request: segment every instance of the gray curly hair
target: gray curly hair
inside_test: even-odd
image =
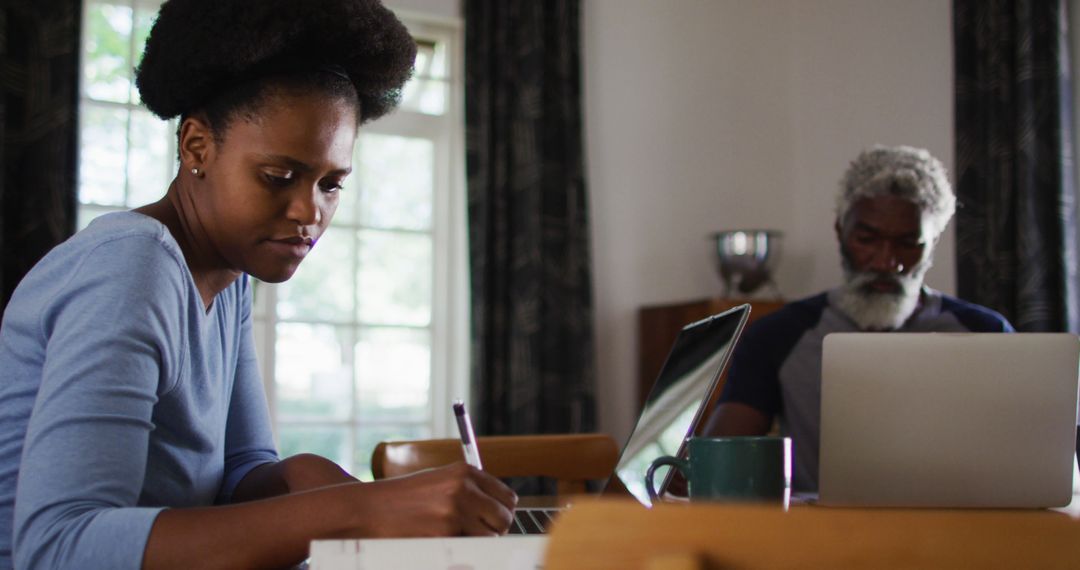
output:
[[[890,194],[913,202],[923,212],[935,239],[945,228],[956,210],[956,199],[946,175],[945,167],[925,149],[903,146],[888,147],[877,145],[871,149],[863,152],[851,163],[841,180],[836,205],[837,220],[843,224],[850,209],[861,198]]]

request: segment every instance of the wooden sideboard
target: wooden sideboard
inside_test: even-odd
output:
[[[750,323],[784,306],[784,300],[751,300],[716,297],[671,304],[646,306],[639,309],[638,320],[638,396],[637,405],[639,410],[644,403],[679,331],[687,324],[745,303],[751,304]]]

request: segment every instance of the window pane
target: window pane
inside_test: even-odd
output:
[[[148,36],[153,23],[156,18],[157,7],[138,5],[135,12],[133,45],[135,50],[134,54],[136,67],[141,61],[145,42]],[[138,91],[132,81],[130,98],[132,102],[137,104],[141,102]]]
[[[132,24],[132,12],[130,7],[112,4],[93,4],[86,5],[87,15],[87,39],[85,46],[83,70],[87,95],[95,99],[123,103],[129,100],[131,62],[130,57],[130,44]]]
[[[283,458],[302,453],[313,453],[330,459],[342,466],[347,468],[351,455],[349,448],[349,428],[345,426],[316,426],[294,425],[280,425],[277,431],[279,455]]]
[[[83,105],[81,110],[79,187],[79,202],[119,206],[124,206],[126,136],[128,111],[103,107],[89,103]]]
[[[411,80],[403,89],[401,107],[406,110],[415,111],[430,115],[441,115],[446,112],[449,87],[448,81],[443,80],[418,77]]]
[[[130,142],[130,154],[128,160],[128,193],[127,206],[138,207],[158,200],[164,196],[171,179],[170,170],[171,161],[168,155],[169,149],[169,125],[148,112],[140,110],[131,111]]]
[[[445,42],[440,42],[432,40],[417,39],[417,53],[414,65],[414,76],[425,78],[439,78],[444,79],[448,77],[447,55]]]
[[[280,323],[276,326],[275,355],[275,374],[278,415],[283,419],[306,418],[328,420],[343,420],[349,418],[351,411],[351,400],[350,341],[346,329],[328,325],[316,325],[296,323]]]
[[[401,425],[399,426],[363,426],[358,429],[356,435],[356,444],[354,450],[352,475],[364,481],[372,481],[371,464],[371,457],[375,447],[381,441],[395,441],[419,439],[425,439],[431,437],[430,432],[426,426],[416,425]]]
[[[348,322],[353,312],[353,284],[351,279],[353,268],[354,232],[330,227],[310,251],[291,279],[278,286],[277,317],[285,319],[324,320],[334,322]]]
[[[261,281],[254,277],[250,277],[250,281],[252,288],[252,317],[258,321],[255,324],[256,350],[260,352],[264,344],[263,339],[259,338],[260,332],[266,333],[260,327],[267,318],[266,311],[262,310],[267,303],[264,297],[270,294],[269,288],[273,285]]]
[[[434,172],[434,146],[431,140],[419,138],[373,134],[362,134],[358,147],[358,162],[360,166],[361,204],[361,224],[369,227],[426,230],[431,228]]]
[[[446,113],[449,94],[447,48],[446,43],[431,40],[417,38],[417,53],[414,65],[413,79],[407,83],[402,92],[401,109],[413,111],[434,115],[442,115]]]
[[[78,207],[77,218],[77,231],[81,230],[88,226],[94,219],[106,213],[121,210],[117,208],[106,208],[91,206],[81,205]]]
[[[344,180],[342,189],[339,189],[338,206],[331,224],[336,227],[341,227],[345,225],[355,225],[357,218],[357,213],[358,201],[361,199],[363,191],[360,187],[360,175],[358,171],[355,171]],[[357,151],[354,158],[357,170],[361,168],[359,161],[359,152]]]
[[[431,344],[430,333],[427,329],[363,328],[360,334],[355,350],[356,390],[358,417],[361,421],[382,420],[423,420],[429,416],[429,395],[431,371]]]
[[[359,250],[358,291],[358,320],[364,323],[427,326],[431,319],[433,262],[431,237],[426,234],[413,234],[372,230],[360,230],[358,234],[360,242]]]

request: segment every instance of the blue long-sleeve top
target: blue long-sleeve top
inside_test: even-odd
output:
[[[213,505],[228,502],[237,483],[256,466],[277,460],[251,333],[251,287],[245,275],[215,297],[206,311],[177,242],[160,222],[134,212],[105,215],[52,251],[28,273],[11,298],[0,328],[0,568],[139,568],[153,521],[163,508]]]

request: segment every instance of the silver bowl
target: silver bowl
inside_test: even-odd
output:
[[[737,292],[747,296],[768,283],[778,295],[770,275],[779,257],[779,249],[782,233],[774,230],[759,230],[750,229],[722,231],[710,235],[715,243],[718,269],[725,286],[725,296],[731,297]]]

